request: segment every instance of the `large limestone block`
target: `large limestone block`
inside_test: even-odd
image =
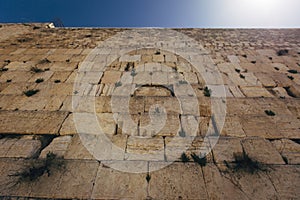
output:
[[[154,71],[152,74],[152,82],[150,82],[154,85],[164,85],[168,84],[168,73],[166,72]]]
[[[234,184],[237,188],[238,190],[242,192],[244,197],[241,199],[279,199],[277,191],[272,182],[269,178],[269,176],[264,172],[259,171],[253,174],[250,173],[238,172],[223,173],[223,177],[229,181],[228,185],[229,184]]]
[[[145,102],[145,109],[144,107],[145,112],[149,112],[151,106],[157,105],[161,105],[165,109],[167,114],[181,113],[181,109],[179,100],[175,97],[165,97],[159,96],[161,97],[145,97],[144,100],[145,98],[144,104]]]
[[[300,194],[299,186],[300,174],[300,170],[299,166],[295,165],[287,165],[283,166],[272,166],[273,170],[268,171],[268,175],[274,186],[279,195],[279,199],[295,199],[299,198]]]
[[[72,135],[77,133],[76,127],[74,122],[73,115],[74,114],[70,114],[63,123],[61,128],[59,132],[60,135]]]
[[[62,124],[66,118],[68,114],[67,112],[52,112],[30,111],[0,111],[0,120],[1,124],[0,131],[1,133],[10,134],[8,133],[15,134],[58,134],[59,129]]]
[[[39,157],[42,158],[46,158],[48,153],[53,153],[59,157],[64,157],[65,154],[72,140],[72,136],[62,136],[60,137],[54,138],[52,142],[45,148],[42,151]]]
[[[249,138],[251,139],[246,139],[242,141],[242,145],[245,152],[249,157],[258,162],[265,164],[285,164],[285,163],[282,158],[282,157],[273,145],[267,140],[260,138]]]
[[[147,196],[147,188],[146,173],[128,173],[120,171],[115,170],[107,167],[105,165],[100,165],[95,179],[95,183],[92,194],[91,198],[94,199],[145,199]],[[140,163],[134,162],[132,164],[136,167]],[[121,161],[120,165],[126,165],[125,161]],[[143,170],[147,170],[146,165],[145,165]]]
[[[10,83],[6,88],[2,90],[0,94],[15,95],[23,95],[23,91],[24,92],[28,90],[33,88],[32,83]]]
[[[164,143],[163,138],[148,138],[136,137],[132,136],[128,138],[126,150],[125,160],[145,160],[150,161],[148,160],[157,161],[163,161],[164,159]]]
[[[156,165],[163,165],[166,163],[154,162],[150,162],[149,166],[150,174],[151,178],[149,188],[149,196],[155,199],[208,199],[203,176],[201,168],[198,164],[192,163],[185,164],[181,163],[174,163],[160,170],[152,172],[152,169],[156,169],[158,166]]]
[[[184,152],[190,159],[190,161],[193,161],[191,157],[191,154],[201,155],[205,155],[207,153],[206,157],[208,162],[211,162],[213,158],[212,159],[212,155],[210,151],[210,144],[208,140],[204,141],[202,137],[166,137],[165,140],[165,153],[167,161],[171,162],[174,161],[183,161],[181,160],[181,156]]]
[[[274,96],[270,94],[266,89],[262,87],[250,86],[242,86],[240,87],[242,91],[245,95],[245,96],[250,97],[272,97]]]
[[[10,147],[5,156],[5,157],[14,158],[31,158],[37,155],[38,154],[41,147],[41,142],[40,140],[36,140],[31,137],[28,137],[24,136],[18,140]]]
[[[66,160],[64,173],[62,175],[60,183],[55,193],[55,198],[61,198],[82,199],[90,199],[91,197],[95,182],[95,178],[96,178],[99,165],[100,164],[96,161],[85,161],[79,160],[81,161],[67,161]]]
[[[239,186],[230,180],[231,179],[226,178],[214,164],[208,164],[207,166],[203,167],[203,173],[207,192],[209,199],[233,199],[237,200],[244,199],[248,199],[245,195],[243,191],[239,188]]]
[[[0,190],[0,196],[29,196],[31,189],[31,184],[25,181],[20,181],[19,177],[17,176],[10,176],[12,175],[20,172],[30,163],[22,159],[18,159],[6,158],[4,159],[0,159],[0,181],[1,185]]]
[[[275,140],[271,142],[282,156],[284,158],[285,158],[288,164],[300,164],[300,145],[297,143],[291,140],[287,139],[283,139],[279,140]]]
[[[6,157],[7,153],[10,149],[18,140],[18,138],[3,138],[1,139],[0,140],[0,156],[1,158]]]
[[[216,144],[212,149],[215,162],[219,164],[223,164],[225,162],[223,161],[229,162],[233,162],[235,161],[234,154],[237,153],[242,153],[243,151],[241,143],[241,139],[237,138],[223,137],[221,137]]]
[[[140,118],[139,135],[142,136],[173,136],[177,135],[177,134],[180,129],[180,122],[179,115],[177,114],[168,114],[166,115],[165,124],[163,124],[164,120],[162,116],[155,116],[156,119],[151,122],[151,118],[149,117],[148,113],[143,113]]]
[[[95,160],[95,158],[93,156],[84,145],[79,135],[74,135],[72,138],[71,144],[69,145],[64,157],[65,159],[72,160]]]
[[[239,117],[235,116],[226,116],[225,121],[221,134],[222,136],[239,137],[244,137],[246,136],[241,123],[241,119]]]

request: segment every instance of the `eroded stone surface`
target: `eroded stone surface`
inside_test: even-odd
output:
[[[175,163],[159,171],[150,173],[151,178],[149,188],[149,194],[152,198],[157,199],[161,198],[165,199],[169,198],[174,199],[182,198],[183,199],[208,199],[207,194],[203,177],[202,171],[200,166],[196,164],[187,164]],[[156,165],[162,164],[160,163],[150,163],[150,169]],[[190,185],[187,188],[186,185]],[[193,182],[193,184],[189,183]]]
[[[249,157],[261,163],[270,164],[285,164],[285,163],[279,153],[269,141],[261,138],[254,138],[252,139],[246,139],[242,141],[242,145],[245,152]]]

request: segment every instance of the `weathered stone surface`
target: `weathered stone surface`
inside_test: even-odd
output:
[[[57,198],[68,198],[87,199],[91,198],[92,192],[95,187],[94,186],[99,164],[97,161],[67,161],[65,165],[65,169],[63,174],[61,178],[59,187],[57,189],[55,196]]]
[[[119,81],[120,80],[121,72],[115,71],[106,71],[103,76],[101,80],[101,83],[105,83],[103,84],[110,83],[115,83]]]
[[[59,132],[60,135],[72,135],[77,133],[76,127],[74,122],[73,115],[74,114],[70,114],[63,123],[61,128]]]
[[[3,133],[10,134],[8,133],[15,134],[58,134],[59,129],[64,121],[68,114],[67,112],[44,112],[14,111],[0,111],[0,120],[1,124],[0,132]]]
[[[95,158],[93,156],[87,149],[82,142],[79,135],[74,135],[76,136],[73,136],[71,144],[69,145],[64,157],[65,159],[80,160],[95,160]]]
[[[281,154],[283,158],[285,158],[288,164],[299,164],[300,162],[300,145],[297,143],[291,140],[287,139],[282,139],[280,140],[276,140],[272,141],[272,143],[280,154]]]
[[[249,173],[234,172],[226,174],[228,173],[223,174],[223,177],[229,181],[231,182],[228,184],[234,184],[238,189],[240,191],[243,193],[243,199],[277,199],[280,197],[279,196],[275,187],[274,189],[274,185],[272,181],[270,180],[268,175],[264,172],[258,172],[253,174]]]
[[[241,139],[237,138],[220,137],[216,145],[213,148],[212,146],[213,151],[214,161],[219,164],[224,164],[224,161],[229,162],[233,162],[235,161],[234,154],[238,154],[243,152],[243,149],[241,143]]]
[[[66,153],[67,150],[72,140],[72,136],[63,136],[55,138],[54,138],[52,142],[45,148],[42,151],[39,157],[42,158],[46,158],[48,153],[52,153],[58,156],[63,158]]]
[[[139,135],[142,136],[173,136],[177,135],[177,134],[180,129],[180,122],[179,115],[177,114],[169,114],[167,113],[164,126],[162,126],[160,130],[157,130],[158,125],[155,125],[158,123],[163,125],[164,120],[163,119],[159,120],[158,119],[156,123],[151,124],[151,119],[148,113],[143,113],[141,116],[140,120]],[[150,127],[147,125],[151,125]],[[163,118],[162,116],[159,117]]]
[[[150,82],[154,85],[167,85],[168,83],[168,76],[167,72],[161,72],[155,71],[157,72],[153,72],[152,75],[152,82]]]
[[[285,164],[281,156],[274,146],[267,140],[260,138],[254,138],[252,139],[246,139],[242,141],[242,145],[245,152],[249,157],[261,163],[268,164]]]
[[[0,157],[6,157],[7,152],[8,152],[13,145],[18,141],[18,138],[3,138],[1,139],[0,140]]]
[[[19,139],[11,146],[10,147],[8,151],[6,152],[5,157],[12,158],[31,158],[38,155],[36,154],[38,154],[41,147],[41,141],[35,139],[31,137],[24,136]],[[7,143],[6,141],[4,144]]]
[[[222,136],[239,137],[244,137],[246,136],[241,123],[240,120],[242,120],[238,117],[234,116],[226,116],[225,121],[221,134]]]
[[[108,168],[103,165],[100,165],[97,174],[93,191],[91,198],[96,199],[145,199],[147,196],[147,187],[146,174],[140,173],[142,174],[132,174],[121,172]]]
[[[244,192],[244,191],[240,189],[238,185],[234,182],[229,179],[231,178],[226,178],[214,164],[208,164],[207,166],[203,167],[203,173],[207,192],[209,199],[237,199],[235,200],[243,199],[247,199],[247,197]]]
[[[160,165],[163,163],[150,162],[149,166],[151,178],[149,188],[149,196],[155,199],[207,199],[207,193],[205,187],[205,185],[201,168],[199,165],[192,163],[186,164],[178,163],[174,163],[159,171],[151,172],[151,169],[158,167],[155,165]],[[188,187],[185,186],[188,185]]]
[[[129,137],[128,140],[126,150],[125,160],[146,160],[159,161],[163,161],[164,159],[164,143],[163,138],[145,138],[133,137]]]
[[[112,113],[101,113],[97,114],[97,119],[98,117],[99,124],[101,127],[101,129],[105,134],[110,136],[113,135],[117,134],[117,125],[115,121]]]
[[[251,97],[272,97],[272,96],[265,88],[259,87],[241,87],[242,92],[246,95],[244,96]]]
[[[147,84],[146,85],[151,83],[152,79],[150,72],[138,72],[136,76],[134,76],[134,78],[133,83],[143,85]]]
[[[171,96],[171,92],[167,89],[162,87],[140,87],[142,88],[138,88],[135,92],[135,95],[138,96],[146,96],[163,97],[169,97]]]
[[[191,154],[201,155],[202,156],[206,155],[206,157],[208,162],[212,162],[212,156],[210,152],[210,146],[209,141],[203,141],[205,140],[201,137],[190,137],[186,136],[188,137],[166,137],[165,140],[165,155],[166,159],[168,162],[177,161],[182,161],[180,157],[184,152],[190,159],[190,161],[193,161],[191,157]]]
[[[298,188],[300,177],[300,171],[299,166],[287,165],[289,166],[273,166],[273,170],[272,170],[268,172],[268,176],[269,176],[271,181],[275,188],[278,193],[279,199],[296,199],[299,197],[300,193]]]
[[[145,109],[144,107],[145,112],[149,112],[149,111],[151,107],[152,106],[157,104],[160,105],[165,108],[167,114],[181,113],[181,109],[180,104],[177,98],[175,97],[161,97],[154,96],[156,97],[145,97]]]
[[[0,161],[0,180],[1,184],[0,191],[0,196],[29,196],[30,192],[31,185],[26,182],[19,181],[19,177],[15,176],[10,176],[17,173],[21,171],[29,164],[25,161],[21,159],[1,158]]]

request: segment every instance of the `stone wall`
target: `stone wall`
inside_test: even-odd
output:
[[[218,95],[218,87],[207,85],[204,76],[192,66],[193,56],[186,58],[160,48],[139,48],[114,58],[113,46],[107,46],[107,53],[97,53],[91,65],[91,69],[98,63],[106,63],[106,70],[81,71],[80,67],[87,64],[86,60],[101,43],[127,29],[50,28],[45,24],[0,24],[0,189],[0,196],[5,199],[23,198],[136,199],[299,199],[300,171],[300,29],[279,30],[199,29],[176,29],[175,32],[183,33],[199,43],[203,47],[202,60],[197,61],[206,69],[215,68],[221,73],[226,94],[226,116],[223,129],[219,130],[214,126],[212,137],[207,137],[209,126],[213,123],[212,98]],[[74,117],[77,112],[86,115],[95,113],[103,131],[113,144],[121,148],[121,154],[96,159],[84,142],[75,125]],[[198,109],[187,103],[182,106],[171,88],[177,73],[183,78],[176,86],[185,88],[184,84],[189,83],[198,101]],[[111,107],[112,97],[122,87],[122,92],[130,94],[129,115],[134,124],[126,132],[124,111],[120,110],[116,113]],[[149,128],[151,105],[163,105],[167,114],[165,124],[159,132],[154,134],[154,129]],[[24,173],[34,169],[35,164],[47,160],[50,151],[63,166],[56,163],[45,170],[33,180]],[[112,169],[113,164],[138,167],[144,173],[126,173]],[[96,81],[88,84],[83,91],[77,91],[75,86],[82,74]],[[208,149],[213,149],[206,156],[205,164],[199,162],[191,157]],[[197,132],[193,135],[186,134],[191,127],[190,118],[196,122]],[[78,95],[86,104],[74,104],[74,100]],[[189,43],[183,40],[179,48],[185,49]],[[133,35],[127,43],[141,39]],[[211,90],[211,97],[204,92],[206,86]],[[147,159],[132,156],[136,154],[146,155]],[[127,77],[125,86],[120,81],[121,77]],[[253,172],[248,168],[253,165],[259,166]],[[190,160],[179,157],[183,152]],[[172,41],[172,36],[166,36],[166,41]],[[215,134],[220,136],[215,146]],[[237,155],[243,155],[243,160],[238,160]],[[153,169],[169,165],[158,171]],[[137,33],[144,30],[135,29]],[[149,38],[152,32],[149,28]],[[182,147],[187,151],[181,152]]]

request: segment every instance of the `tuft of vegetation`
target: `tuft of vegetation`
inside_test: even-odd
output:
[[[132,69],[131,74],[132,77],[136,76],[137,74],[135,70],[136,69]]]
[[[123,86],[122,85],[122,83],[120,81],[115,83],[115,88]]]
[[[188,155],[185,155],[187,154],[183,152],[181,155],[180,160],[184,163],[186,163],[190,161],[190,157],[189,159]]]
[[[3,72],[8,71],[8,68],[2,67],[4,68],[0,68],[0,72]]]
[[[237,171],[241,171],[253,174],[254,173],[261,170],[264,170],[263,166],[258,162],[252,159],[244,152],[242,153],[234,153],[233,155],[235,160],[234,162],[234,166],[229,168],[231,168],[231,169],[237,172]]]
[[[240,74],[241,70],[236,68],[235,70],[238,74],[239,72]]]
[[[156,55],[160,55],[162,53],[160,51],[156,51],[155,54]]]
[[[35,162],[32,162],[28,168],[24,169],[20,172],[10,175],[11,176],[15,176],[19,177],[18,182],[18,183],[23,182],[31,182],[36,180],[43,175],[47,173],[48,176],[52,175],[51,174],[51,170],[55,167],[60,168],[64,166],[64,163],[62,159],[58,159],[56,154],[54,154],[51,152],[49,152],[46,157],[47,158],[43,159],[35,160]]]
[[[192,153],[191,156],[195,163],[196,162],[197,163],[201,166],[206,166],[207,162],[207,158],[204,156],[203,158],[201,155],[199,156],[194,153]]]
[[[265,113],[269,116],[275,116],[277,114],[271,110],[265,110]]]
[[[209,97],[210,97],[212,92],[211,89],[210,89],[206,86],[204,89],[203,94],[204,92],[204,96]]]
[[[53,82],[55,83],[60,83],[61,81],[62,80],[58,80],[58,79]]]
[[[186,137],[186,135],[185,131],[181,129],[179,132],[179,136],[182,137]]]
[[[242,74],[240,74],[240,78],[245,79],[245,76]]]
[[[40,60],[38,64],[42,64],[40,65],[50,63],[52,62],[46,58],[45,58],[41,60]]]
[[[37,79],[36,79],[35,83],[40,83],[44,82],[44,79],[43,78],[39,78]]]
[[[37,67],[31,67],[30,71],[34,72],[35,73],[40,73],[45,71]]]
[[[188,82],[184,80],[179,80],[179,84],[188,84]]]
[[[288,54],[289,52],[289,50],[285,49],[283,50],[279,50],[277,53],[278,56],[284,56]]]
[[[32,38],[20,38],[16,40],[20,43],[29,42],[33,40]]]
[[[24,92],[23,93],[28,97],[30,97],[38,93],[40,90],[36,89],[38,90],[28,90]]]
[[[151,177],[149,173],[148,173],[146,177],[147,184],[148,183],[149,183],[151,179]]]
[[[126,65],[125,69],[123,70],[128,71],[131,69],[133,70],[133,69],[135,65],[134,62],[128,62]]]
[[[288,72],[293,74],[297,74],[299,72],[297,70],[291,69],[293,70],[288,70]]]

